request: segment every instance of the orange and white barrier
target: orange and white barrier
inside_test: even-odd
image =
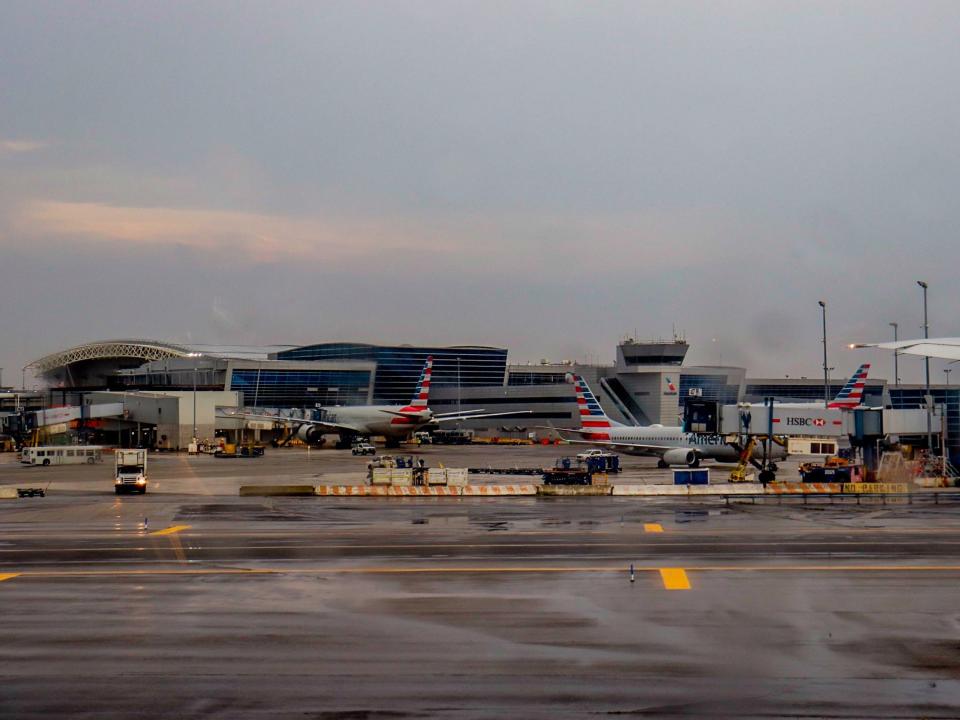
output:
[[[463,496],[513,496],[536,495],[536,485],[470,485],[458,488]]]

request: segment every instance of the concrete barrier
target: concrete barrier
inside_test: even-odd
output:
[[[335,497],[444,497],[507,496],[536,495],[536,486],[530,485],[467,486],[463,487],[437,486],[371,486],[367,485],[345,486],[334,486],[320,485],[315,488],[316,496]]]
[[[688,486],[688,494],[692,496],[695,495],[754,495],[763,493],[763,485],[759,483],[732,483],[727,485],[722,484],[702,486]]]
[[[775,482],[767,484],[765,493],[777,495],[784,494],[819,494],[840,493],[842,490],[842,483],[814,483],[792,482]]]
[[[608,485],[538,485],[536,487],[538,496],[576,496],[580,497],[591,496],[608,496],[612,494],[612,486]]]
[[[762,484],[746,483],[738,483],[726,485],[659,485],[623,484],[613,486],[613,496],[646,496],[650,497],[661,496],[714,496],[763,494],[763,488]]]
[[[312,496],[316,493],[313,485],[250,485],[240,487],[239,492],[239,496]]]

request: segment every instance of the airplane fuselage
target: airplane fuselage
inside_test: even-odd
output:
[[[614,427],[604,429],[604,433],[609,435],[609,442],[614,444],[623,443],[642,443],[664,447],[695,451],[699,458],[711,459],[723,462],[736,462],[739,458],[739,451],[728,443],[722,435],[684,432],[681,427]],[[627,454],[645,456],[654,456],[662,453],[644,449],[624,446],[617,449]],[[785,459],[787,450],[774,442],[770,451],[771,459],[778,460]],[[758,443],[753,452],[753,457],[758,459],[763,456],[763,448]]]
[[[320,408],[315,419],[355,427],[358,435],[379,436],[394,438],[404,438],[431,421],[432,413],[428,410],[423,411],[417,415],[407,412],[400,416],[403,406],[358,406],[328,407]]]

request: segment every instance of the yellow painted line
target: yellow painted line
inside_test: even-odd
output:
[[[647,533],[663,533],[663,527],[658,523],[644,523],[644,531]]]
[[[157,531],[148,534],[155,536],[158,536],[174,534],[190,528],[190,525],[178,525],[170,527]]]
[[[0,573],[0,582],[12,579],[19,576],[21,573]]]
[[[670,590],[690,590],[691,586],[685,570],[680,568],[660,568],[659,571],[665,589]]]

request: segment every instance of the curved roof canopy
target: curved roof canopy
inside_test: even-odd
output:
[[[193,357],[196,353],[189,347],[165,342],[141,339],[119,339],[92,342],[48,355],[31,362],[26,366],[41,372],[48,372],[77,362],[102,359],[125,358],[139,359],[145,362],[166,358]]]

